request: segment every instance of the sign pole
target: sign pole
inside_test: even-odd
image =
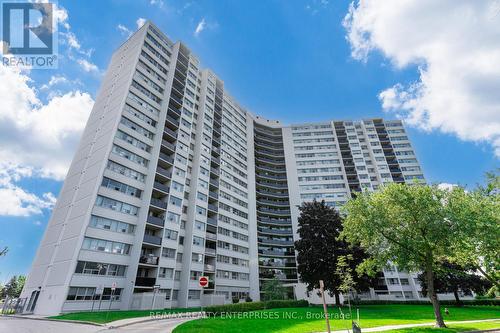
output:
[[[324,291],[324,284],[323,280],[319,280],[320,287],[320,291],[322,298],[323,306],[325,317],[328,333],[331,333],[330,325],[329,320],[328,312],[325,298]]]
[[[202,289],[203,292],[203,288],[207,287],[209,283],[209,281],[208,277],[204,276],[201,276],[199,279],[199,285]],[[203,308],[203,302],[201,296],[200,298],[200,303],[201,313],[202,317],[204,317]]]
[[[151,310],[154,310],[155,301],[156,295],[160,287],[160,285],[154,285],[153,294]]]

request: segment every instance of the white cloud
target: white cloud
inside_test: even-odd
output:
[[[380,1],[366,0],[353,3],[344,21],[347,32],[347,38],[352,48],[352,57],[365,62],[371,51],[379,51],[399,69],[416,65],[419,69],[419,81],[407,84],[398,83],[379,94],[383,109],[405,119],[411,125],[427,131],[435,130],[456,135],[459,139],[477,142],[487,142],[494,147],[496,155],[500,157],[500,61],[500,9],[498,1],[435,0],[415,0],[411,1],[389,0]]]
[[[20,166],[10,163],[0,163],[0,202],[3,202],[0,206],[0,216],[28,216],[40,214],[45,210],[52,208],[56,201],[55,196],[51,193],[45,193],[40,197],[23,189],[14,183],[17,182],[23,178],[33,176],[33,169],[25,166]]]
[[[199,36],[199,35],[206,27],[206,23],[205,18],[202,18],[197,25],[195,30],[194,32],[194,36]]]
[[[130,37],[132,35],[132,31],[125,26],[121,24],[118,24],[117,28],[122,34],[128,36],[126,37]]]
[[[0,65],[0,95],[2,99],[2,105],[0,112],[0,161],[7,161],[15,165],[28,166],[37,172],[41,176],[62,180],[66,173],[93,104],[93,100],[89,94],[78,91],[69,92],[61,96],[52,97],[45,105],[40,101],[36,94],[36,89],[30,85],[31,81],[27,75],[12,68]]]
[[[145,24],[147,20],[145,18],[139,17],[136,21],[137,29],[139,29]]]
[[[163,8],[164,6],[164,1],[162,0],[150,0],[150,4],[154,6],[158,6],[159,8]]]
[[[100,73],[100,71],[98,67],[94,64],[85,59],[81,58],[77,60],[77,62],[82,68],[85,72],[98,73]]]

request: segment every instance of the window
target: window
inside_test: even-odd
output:
[[[200,237],[194,236],[193,237],[193,245],[202,246],[204,246],[204,239]]]
[[[196,220],[194,224],[195,229],[203,231],[205,230],[205,223],[201,222]]]
[[[101,186],[129,195],[136,197],[140,197],[142,192],[142,191],[136,188],[109,178],[103,176],[103,180]]]
[[[168,279],[172,279],[173,275],[173,269],[171,268],[160,267],[159,272],[159,273],[158,277],[161,278]]]
[[[196,300],[200,299],[200,290],[189,290],[188,293],[188,299],[191,300]]]
[[[143,174],[117,163],[110,160],[109,160],[107,165],[107,169],[125,176],[129,178],[137,180],[141,182],[144,182],[146,176]]]
[[[169,203],[175,206],[180,207],[182,206],[182,199],[176,198],[178,197],[170,196],[169,199]]]
[[[123,148],[119,146],[115,145],[113,145],[112,149],[112,153],[113,153],[124,158],[129,160],[142,166],[147,167],[149,161],[146,159]]]
[[[201,271],[190,271],[190,280],[197,281],[198,281],[199,277],[203,276]]]
[[[168,212],[166,218],[166,219],[168,222],[178,224],[179,222],[180,215],[172,212]]]
[[[138,213],[138,207],[119,201],[98,195],[96,201],[96,206],[98,206],[116,211],[127,214],[136,216]]]
[[[198,206],[196,206],[196,213],[199,215],[205,216],[206,214],[206,209],[202,207]]]
[[[167,248],[163,247],[162,250],[162,257],[168,258],[170,259],[174,259],[176,255],[176,250],[171,248]]]
[[[122,222],[101,217],[92,215],[89,225],[94,228],[108,230],[116,232],[127,233],[133,233],[136,226],[126,223]]]
[[[186,173],[185,171],[177,167],[175,167],[174,170],[174,174],[182,178],[184,178]]]
[[[176,191],[181,192],[184,190],[184,186],[181,184],[175,181],[172,181],[171,188]]]
[[[113,253],[118,254],[129,254],[130,249],[130,245],[123,243],[104,240],[87,237],[85,237],[83,242],[82,249],[96,251]]]
[[[178,234],[178,232],[173,230],[167,229],[165,229],[165,236],[163,236],[167,239],[173,240],[177,240]]]
[[[208,198],[207,195],[200,192],[197,192],[197,198],[202,201],[205,202],[206,202]]]
[[[203,263],[203,254],[195,253],[193,253],[192,256],[192,262],[199,263]]]
[[[117,276],[124,276],[125,274],[126,266],[113,264],[101,263],[94,262],[78,261],[75,271],[76,274],[102,275]]]

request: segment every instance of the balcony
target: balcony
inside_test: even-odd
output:
[[[280,229],[270,228],[258,227],[258,232],[268,234],[285,235],[289,235],[291,236],[293,232],[292,231],[291,229]]]
[[[169,122],[176,127],[180,126],[179,125],[179,120],[167,114],[166,119],[167,122]]]
[[[165,202],[155,198],[151,198],[150,204],[155,207],[162,209],[167,209],[167,202]]]
[[[162,140],[162,147],[164,147],[168,149],[172,152],[175,152],[175,145],[165,140]]]
[[[215,268],[214,265],[205,264],[204,267],[204,271],[209,272],[215,272]]]
[[[162,168],[158,166],[156,172],[161,175],[167,178],[171,178],[172,177],[172,173],[163,168]]]
[[[212,248],[205,248],[205,253],[206,255],[215,256],[216,254],[216,250]]]
[[[290,215],[290,210],[280,210],[270,209],[262,207],[258,207],[257,210],[260,213],[270,214],[277,215]]]
[[[151,215],[147,217],[147,223],[149,223],[157,226],[162,227],[164,226],[164,222],[163,218],[152,216]]]
[[[206,239],[209,240],[217,240],[217,235],[212,233],[207,232],[206,235]]]
[[[171,165],[173,165],[174,161],[174,158],[170,156],[169,156],[166,154],[160,152],[159,157],[159,159],[170,164]]]
[[[158,236],[156,236],[145,234],[144,237],[144,242],[151,244],[158,245],[159,247],[162,243],[162,238]]]
[[[166,185],[159,182],[155,181],[153,187],[153,188],[161,191],[165,193],[169,193],[169,186]]]
[[[214,212],[217,212],[218,211],[218,207],[216,205],[212,204],[208,204],[208,209]]]
[[[169,128],[165,128],[164,130],[164,134],[174,139],[178,138],[177,137],[177,132],[174,131]]]
[[[259,238],[258,241],[259,243],[275,245],[288,246],[293,246],[293,241],[291,240],[281,240],[275,239]]]
[[[159,257],[157,256],[143,255],[145,256],[141,256],[139,260],[139,263],[143,264],[154,265],[158,265],[159,259]]]
[[[266,217],[258,217],[258,222],[261,223],[266,223],[284,225],[291,225],[291,219],[273,219]]]
[[[148,287],[152,287],[154,286],[156,282],[156,278],[144,277],[136,277],[135,285],[137,286]]]
[[[260,254],[266,255],[281,256],[295,256],[295,253],[292,251],[284,251],[286,252],[275,250],[267,250],[259,249],[258,252]]]
[[[216,199],[218,199],[218,194],[216,192],[210,191],[209,192],[209,197]]]
[[[210,184],[218,188],[219,186],[219,181],[215,179],[210,178],[212,179],[210,179]]]
[[[214,218],[207,218],[207,223],[214,226],[217,226],[217,220]]]

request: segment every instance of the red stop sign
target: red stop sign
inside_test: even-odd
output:
[[[206,287],[208,285],[209,281],[207,277],[203,276],[202,275],[199,279],[199,286],[202,287]]]

